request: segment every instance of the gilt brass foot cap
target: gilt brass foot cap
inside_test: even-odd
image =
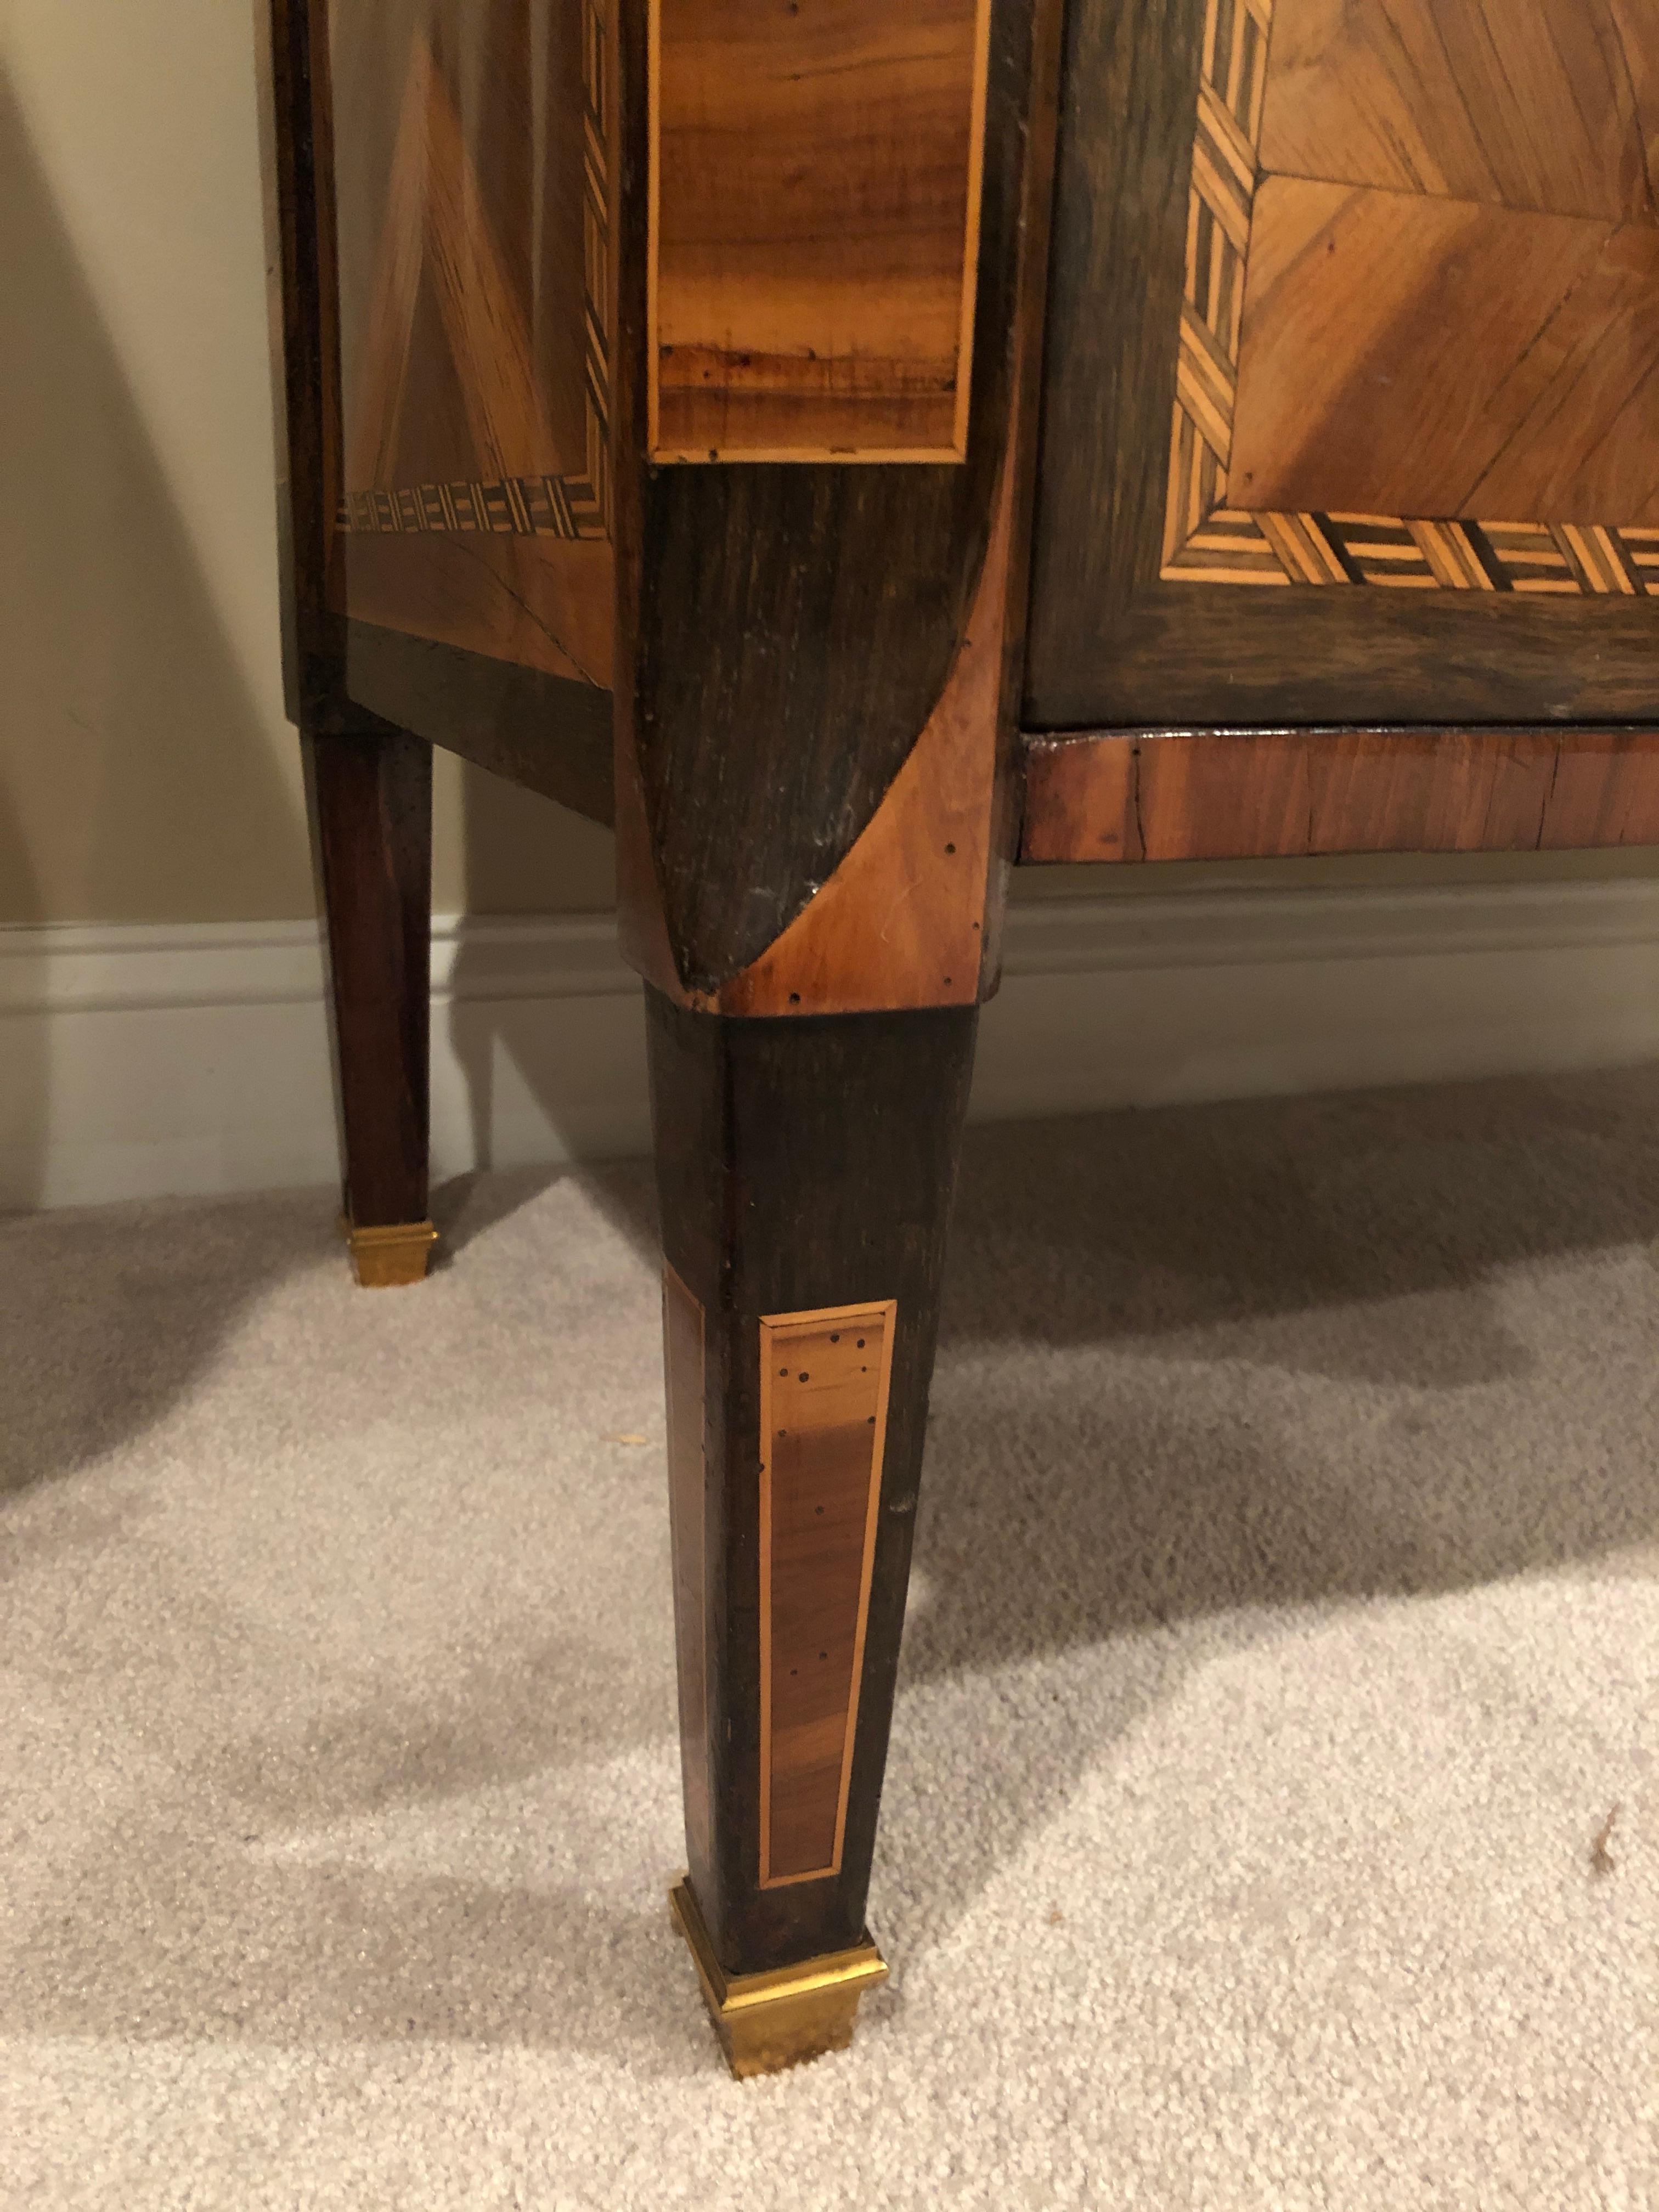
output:
[[[346,1237],[358,1285],[371,1288],[404,1286],[421,1281],[426,1275],[430,1251],[439,1235],[431,1220],[377,1226],[356,1227],[345,1224]]]
[[[671,1916],[691,1952],[707,2006],[732,2074],[738,2079],[779,2071],[850,2045],[860,1997],[887,1978],[889,1969],[868,1935],[861,1944],[787,1967],[743,1976],[728,1976],[717,1960],[689,1880],[683,1876],[670,1889]]]

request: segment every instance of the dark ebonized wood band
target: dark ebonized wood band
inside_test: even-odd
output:
[[[345,685],[352,700],[391,721],[601,823],[614,819],[612,696],[609,690],[467,651],[461,647],[355,621],[345,630]]]
[[[653,1126],[665,1261],[703,1312],[705,1483],[702,1530],[702,1636],[679,1647],[700,1651],[707,1697],[707,1790],[688,1783],[688,1802],[712,1808],[706,1844],[690,1824],[690,1878],[720,1959],[730,1972],[752,1972],[843,1948],[861,1939],[908,1569],[948,1218],[976,1028],[975,1007],[795,1019],[746,1019],[690,1012],[647,992]],[[764,1319],[890,1300],[896,1308],[858,1710],[839,1869],[831,1876],[770,1887],[762,1886],[761,1408],[759,1358]]]

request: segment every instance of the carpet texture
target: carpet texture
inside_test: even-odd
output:
[[[475,1177],[440,1193],[444,1264],[418,1291],[356,1291],[319,1193],[28,1218],[0,1229],[0,2205],[35,2208],[550,2208],[551,2212],[817,2207],[1648,2208],[1659,2202],[1659,1072],[1030,1124],[976,1133],[963,1171],[872,1922],[895,1967],[848,2056],[752,2086],[724,2075],[663,1896],[680,1856],[658,1327],[647,1173]]]

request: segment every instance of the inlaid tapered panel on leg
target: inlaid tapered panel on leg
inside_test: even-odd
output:
[[[764,1318],[761,1325],[761,1882],[767,1887],[834,1875],[841,1862],[872,1566],[896,1305],[889,1302]]]
[[[389,732],[307,741],[307,785],[319,895],[325,914],[346,1226],[356,1273],[365,1287],[400,1286],[422,1279],[436,1233],[428,1216],[429,979],[431,848],[431,749],[422,739]]]
[[[902,1626],[948,1215],[976,1025],[972,1007],[807,1018],[745,1019],[690,1012],[648,993],[652,1086],[665,1249],[672,1504],[690,1875],[678,1911],[729,2055],[740,2071],[791,2062],[846,2039],[858,1990],[882,1971],[863,1924]]]

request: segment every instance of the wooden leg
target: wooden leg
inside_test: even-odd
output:
[[[305,739],[308,796],[319,891],[326,918],[337,1103],[343,1164],[343,1210],[356,1279],[372,1288],[420,1281],[436,1233],[428,1216],[429,971],[431,848],[431,749],[423,740],[394,732]]]
[[[903,1613],[949,1210],[977,1026],[974,1007],[805,1018],[744,1019],[687,1012],[648,991],[651,1083],[665,1252],[664,1312],[677,1636],[690,1875],[672,1900],[734,2072],[765,2072],[848,2042],[860,1990],[886,1972],[864,1923]]]

